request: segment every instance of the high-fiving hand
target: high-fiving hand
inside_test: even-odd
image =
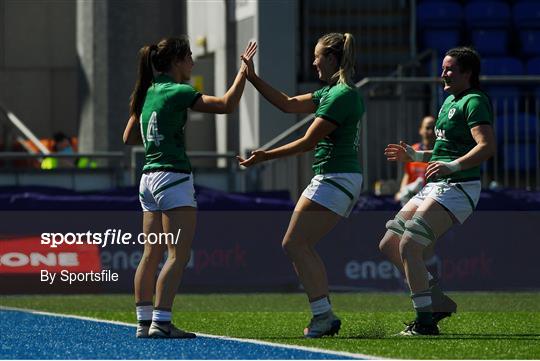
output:
[[[256,76],[253,60],[253,58],[256,52],[257,48],[257,43],[255,42],[249,42],[247,47],[243,54],[241,55],[242,65],[242,69],[246,71],[246,75],[247,79],[251,81],[251,80],[255,78]]]

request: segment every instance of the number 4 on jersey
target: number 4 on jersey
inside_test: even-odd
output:
[[[159,147],[160,143],[164,138],[163,134],[159,134],[158,127],[157,118],[157,114],[154,110],[152,113],[148,124],[146,137],[147,141],[152,142],[152,140],[155,144],[155,145]]]

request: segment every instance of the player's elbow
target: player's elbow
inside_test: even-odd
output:
[[[228,104],[224,106],[223,111],[222,113],[225,114],[230,114],[234,112],[235,110],[235,106]]]
[[[302,152],[307,152],[313,150],[316,146],[318,142],[316,139],[313,139],[309,137],[306,137],[302,138],[302,146],[301,148]]]
[[[287,98],[283,103],[278,106],[278,107],[282,112],[287,113],[293,113],[293,109],[294,105],[293,106],[293,101],[291,98]]]
[[[497,150],[497,147],[496,142],[486,142],[485,144],[484,142],[484,147],[486,154],[487,158],[491,158],[492,157],[496,154]]]
[[[233,104],[235,103],[230,99],[225,97],[222,101],[222,106],[220,110],[220,113],[225,114],[230,114],[234,112],[237,104]]]

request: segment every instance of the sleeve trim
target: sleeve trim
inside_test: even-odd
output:
[[[189,108],[192,108],[195,104],[197,100],[201,97],[202,97],[203,94],[202,94],[198,92],[197,92],[193,100],[189,106]]]
[[[316,114],[315,116],[323,119],[328,121],[332,123],[338,127],[341,125],[338,121],[326,115],[320,115]]]
[[[479,121],[472,123],[468,123],[469,128],[471,128],[481,125],[491,125],[493,124],[489,121]]]

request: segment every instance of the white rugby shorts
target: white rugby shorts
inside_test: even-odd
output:
[[[442,181],[429,183],[424,186],[411,200],[414,204],[418,206],[427,198],[432,198],[453,214],[459,223],[463,223],[473,212],[479,200],[481,189],[481,184],[480,180],[474,180],[465,182],[451,183]]]
[[[361,191],[363,178],[361,173],[328,173],[326,174],[320,174],[313,177],[310,183],[302,193],[303,196],[319,204],[341,216],[347,218],[357,202]]]
[[[139,197],[143,211],[164,211],[179,207],[197,207],[193,179],[193,174],[160,171],[147,173],[142,175],[139,190]]]

